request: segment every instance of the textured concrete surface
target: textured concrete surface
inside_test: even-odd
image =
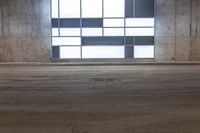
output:
[[[6,62],[33,61],[49,61],[51,56],[51,28],[50,5],[50,0],[0,0],[0,62]]]
[[[135,66],[42,66],[26,67],[22,65],[0,65],[0,132],[3,133],[199,133],[200,131],[200,70],[200,65],[194,65],[186,66],[176,65],[171,66],[169,65],[161,66],[157,65]]]
[[[199,41],[195,41],[199,39],[199,29],[200,23],[199,19],[200,9],[199,11],[200,1],[198,0],[156,0],[156,27],[155,32],[156,30],[155,49],[155,55],[156,61],[196,61],[200,60]]]

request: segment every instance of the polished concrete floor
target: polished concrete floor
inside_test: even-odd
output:
[[[0,67],[0,133],[200,133],[200,66],[196,65],[175,65],[171,66],[148,65],[144,66],[140,65],[132,66],[33,66],[35,67],[27,66],[4,65]]]

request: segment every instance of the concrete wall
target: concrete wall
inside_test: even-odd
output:
[[[155,48],[156,60],[159,61],[195,61],[200,60],[200,35],[199,37],[200,29],[200,0],[156,0],[156,41]]]
[[[0,62],[11,61],[49,61],[51,56],[51,39],[50,35],[51,31],[50,12],[50,0],[0,0]],[[156,6],[156,28],[155,51],[155,57],[156,61],[191,61],[200,60],[200,0],[155,0]]]
[[[50,26],[51,28],[50,11],[50,0],[0,0],[0,62],[9,61],[14,61],[18,62],[25,61],[49,61],[51,56],[51,31]]]

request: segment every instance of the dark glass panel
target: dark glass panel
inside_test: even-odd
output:
[[[94,18],[96,19],[92,18],[93,19],[90,18],[88,19],[82,19],[82,27],[103,27],[103,19],[101,18]]]
[[[70,27],[80,27],[80,19],[60,19],[60,26],[61,28]]]
[[[133,46],[126,46],[125,49],[125,58],[133,58]]]
[[[52,52],[53,50],[53,58],[60,58],[60,50],[59,46],[53,46]]]
[[[82,37],[82,45],[124,45],[124,37]]]

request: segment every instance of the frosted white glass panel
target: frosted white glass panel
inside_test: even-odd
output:
[[[59,29],[57,28],[52,28],[52,36],[59,36]]]
[[[98,18],[102,17],[102,0],[82,0],[82,17],[85,18],[83,17],[88,18]]]
[[[102,36],[102,28],[82,28],[82,36]]]
[[[81,38],[79,37],[53,37],[52,40],[52,44],[53,46],[68,45],[81,45]]]
[[[60,28],[60,36],[80,36],[80,28]]]
[[[85,58],[124,58],[124,46],[83,46],[82,49],[82,57]]]
[[[104,0],[104,17],[124,17],[125,15],[124,16],[125,12],[125,0]]]
[[[80,0],[60,0],[60,18],[80,18]]]
[[[124,28],[104,28],[104,36],[124,36]]]
[[[124,27],[124,19],[104,19],[103,22],[104,27]]]
[[[51,9],[52,17],[53,18],[58,18],[58,9],[59,11],[58,6],[58,0],[51,0],[51,7],[52,11]]]
[[[73,59],[77,58],[81,58],[81,48],[79,47],[60,47],[60,57],[61,59],[66,58],[70,59],[75,58]]]
[[[126,21],[126,27],[154,27],[154,18],[127,18]]]
[[[126,28],[126,36],[154,36],[154,28]]]
[[[154,58],[154,46],[134,46],[134,58]]]

